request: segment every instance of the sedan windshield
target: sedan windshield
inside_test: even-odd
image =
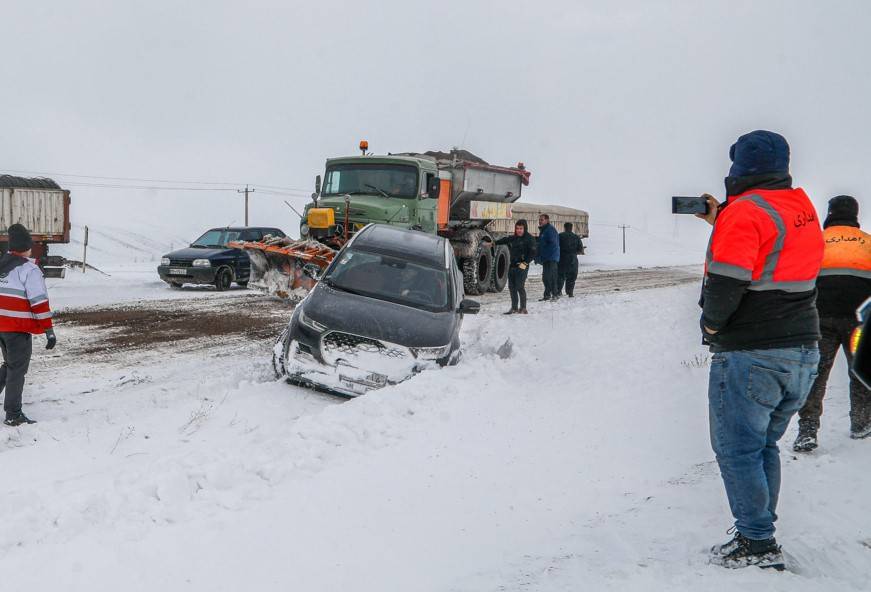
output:
[[[417,197],[418,177],[417,169],[413,166],[384,164],[336,164],[328,167],[322,193],[323,196],[365,194],[380,195],[386,197],[411,198]]]
[[[340,290],[401,304],[434,312],[445,311],[449,308],[446,270],[427,266],[388,255],[360,250],[346,249],[325,278],[327,285]]]
[[[238,239],[240,232],[223,229],[217,229],[208,231],[191,244],[192,247],[215,248],[225,248],[229,242],[235,241]]]

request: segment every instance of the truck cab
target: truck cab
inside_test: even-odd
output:
[[[323,241],[333,236],[349,236],[370,222],[374,221],[435,234],[437,230],[438,179],[439,173],[435,162],[431,159],[400,155],[381,156],[356,156],[331,159],[327,161],[322,187],[319,182],[316,191],[316,203],[307,205],[300,229],[302,239],[310,238]]]

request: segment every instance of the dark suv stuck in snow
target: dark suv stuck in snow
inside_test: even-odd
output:
[[[290,382],[314,387],[353,397],[404,380],[425,368],[456,363],[460,353],[459,333],[464,314],[477,314],[480,304],[463,298],[463,277],[448,241],[442,237],[385,225],[372,224],[359,231],[343,248],[324,272],[317,285],[296,307],[289,323],[275,345],[273,360],[276,373]]]
[[[228,289],[234,281],[243,288],[247,285],[250,274],[250,258],[243,250],[226,247],[231,241],[259,241],[265,236],[284,237],[285,235],[280,229],[268,227],[228,227],[210,229],[197,239],[187,248],[177,250],[163,256],[157,270],[160,278],[174,288],[180,288],[184,283],[201,284],[213,284],[219,292]]]

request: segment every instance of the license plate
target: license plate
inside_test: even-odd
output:
[[[186,269],[176,268],[171,268],[169,271],[170,275],[187,275],[187,271]]]
[[[361,394],[369,390],[382,388],[387,385],[388,380],[387,376],[375,373],[371,373],[365,379],[354,379],[340,374],[340,381],[345,388]]]

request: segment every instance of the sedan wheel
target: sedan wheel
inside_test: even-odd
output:
[[[222,268],[217,272],[215,280],[215,286],[218,291],[224,291],[230,288],[232,281],[232,272],[227,268]]]

